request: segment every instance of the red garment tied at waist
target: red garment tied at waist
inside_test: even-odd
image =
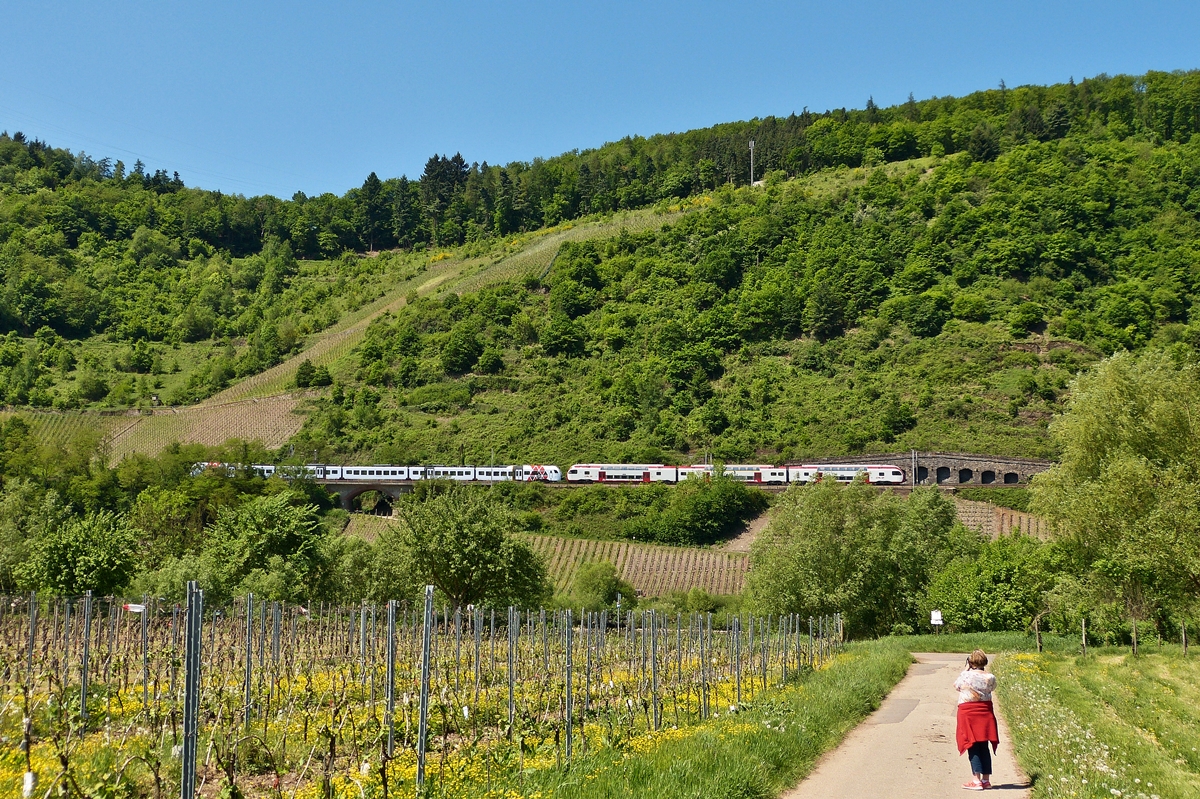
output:
[[[993,752],[997,749],[999,741],[997,722],[992,701],[973,701],[961,703],[957,707],[957,729],[956,738],[958,749],[961,755],[973,744],[979,742],[990,742],[993,746]]]

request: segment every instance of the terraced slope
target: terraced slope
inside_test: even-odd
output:
[[[685,591],[698,587],[712,594],[728,595],[741,593],[750,562],[747,554],[694,547],[671,547],[623,541],[581,539],[529,534],[523,536],[536,552],[544,556],[557,592],[568,592],[581,565],[590,562],[608,560],[616,566],[619,574],[645,596],[661,596],[673,591]],[[344,533],[372,541],[392,522],[390,518],[354,513]]]
[[[20,416],[30,425],[37,436],[48,445],[54,447],[62,447],[78,435],[85,432],[93,432],[101,436],[110,436],[124,427],[137,422],[137,414],[122,412],[107,414],[76,412],[55,412],[51,411],[35,413],[0,411],[0,422],[7,421],[10,417]]]
[[[697,586],[712,594],[736,594],[742,591],[749,566],[749,555],[702,548],[651,545],[622,541],[565,538],[530,534],[527,539],[534,549],[544,557],[559,591],[569,591],[579,567],[588,562],[608,560],[613,563],[621,577],[629,582],[642,594],[648,596],[661,596],[673,591],[685,591]]]
[[[290,389],[299,364],[307,359],[315,365],[331,366],[354,349],[373,320],[403,306],[410,291],[422,294],[474,290],[484,285],[546,271],[562,242],[604,237],[659,228],[685,212],[679,209],[665,214],[648,210],[621,214],[599,222],[575,223],[527,234],[514,240],[508,252],[470,257],[435,254],[424,271],[316,336],[305,350],[268,370],[248,378],[194,406],[157,410],[153,413],[120,417],[121,422],[102,421],[96,414],[78,414],[79,424],[105,424],[104,432],[110,435],[110,453],[114,461],[134,452],[155,454],[174,441],[215,445],[232,438],[259,440],[267,447],[281,447],[303,424],[303,415],[297,410],[305,395]]]

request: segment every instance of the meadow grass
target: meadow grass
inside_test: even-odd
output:
[[[1200,797],[1200,744],[1195,737],[1200,728],[1200,663],[1171,647],[1159,653],[1132,655],[1126,650],[1102,649],[1086,655],[1016,653],[997,662],[996,671],[1000,679],[1000,700],[1012,732],[1018,761],[1033,782],[1033,797],[1136,797],[1145,799]]]
[[[945,653],[970,652],[976,649],[982,649],[989,654],[1005,652],[1037,652],[1037,643],[1033,634],[1018,632],[986,632],[982,633],[956,633],[897,636],[893,639],[911,652]],[[1076,637],[1042,634],[1043,650],[1068,654],[1077,653],[1080,648],[1080,640]]]
[[[587,799],[636,796],[669,799],[692,797],[743,799],[775,796],[810,773],[820,755],[836,746],[848,732],[871,713],[906,672],[912,659],[906,647],[892,638],[849,645],[829,666],[807,674],[794,684],[761,696],[738,713],[728,713],[701,725],[647,736],[623,752],[607,750],[595,755],[579,757],[568,771],[553,769],[510,777],[509,785],[496,785],[495,795],[533,795]]]

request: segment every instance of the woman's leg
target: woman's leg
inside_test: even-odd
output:
[[[991,774],[991,760],[987,742],[975,742],[967,749],[972,771],[977,780],[982,780]]]

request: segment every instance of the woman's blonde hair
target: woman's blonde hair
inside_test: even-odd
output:
[[[978,669],[982,669],[987,666],[989,659],[983,650],[979,649],[976,649],[968,656],[967,661],[971,668]]]

